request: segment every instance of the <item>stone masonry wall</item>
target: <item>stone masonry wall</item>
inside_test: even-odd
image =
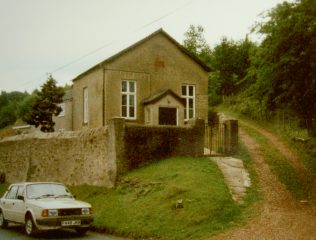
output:
[[[124,118],[114,118],[108,121],[107,127],[104,127],[73,132],[41,133],[26,134],[9,137],[0,140],[0,173],[5,173],[7,182],[34,181],[51,181],[62,182],[68,185],[79,185],[84,184],[105,186],[110,188],[114,186],[118,176],[132,169],[148,163],[152,161],[173,156],[198,156],[203,155],[204,149],[204,120],[200,119],[196,120],[195,124],[189,127],[155,127],[126,124]]]
[[[0,171],[5,173],[7,182],[32,181],[56,181],[71,185],[87,184],[111,187],[114,185],[116,178],[116,164],[113,158],[107,158],[113,151],[108,143],[110,140],[107,127],[78,132],[51,133],[49,134],[41,133],[21,135],[3,139],[0,142]]]

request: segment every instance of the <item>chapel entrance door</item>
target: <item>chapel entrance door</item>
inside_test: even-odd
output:
[[[159,107],[159,125],[177,125],[177,108]]]

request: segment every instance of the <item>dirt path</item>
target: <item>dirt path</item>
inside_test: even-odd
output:
[[[316,176],[311,173],[304,165],[302,161],[301,161],[296,153],[287,147],[281,139],[276,135],[261,127],[255,126],[244,121],[239,120],[240,124],[254,129],[262,135],[268,139],[272,146],[276,147],[279,151],[292,166],[297,170],[300,175],[300,177],[304,182],[305,186],[308,188],[309,194],[309,201],[313,202],[313,205],[316,206]]]
[[[292,197],[290,193],[286,190],[284,185],[280,183],[276,176],[270,171],[269,167],[264,160],[264,158],[259,149],[258,143],[241,129],[240,134],[241,139],[245,144],[253,161],[253,164],[258,176],[259,185],[261,189],[263,197],[263,203],[259,206],[259,210],[257,215],[249,219],[244,225],[240,227],[214,237],[210,239],[220,240],[233,239],[257,239],[276,239],[285,240],[289,239],[316,240],[316,215],[310,206],[305,203],[302,203]],[[267,134],[261,133],[271,140],[271,143],[275,146],[280,149],[280,152],[287,158],[288,156],[296,167],[303,169],[305,168],[293,156],[290,150],[271,133]]]

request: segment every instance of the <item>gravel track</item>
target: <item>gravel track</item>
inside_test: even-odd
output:
[[[240,128],[240,138],[245,144],[251,156],[255,170],[258,176],[259,186],[263,196],[263,202],[257,206],[257,213],[252,216],[240,227],[231,229],[226,232],[211,238],[212,240],[233,239],[275,239],[286,240],[290,239],[301,240],[316,240],[316,213],[308,202],[302,202],[296,199],[288,192],[284,186],[271,171],[260,150],[258,143]],[[307,174],[309,174],[298,158],[278,137],[262,128],[255,127],[247,123],[241,123],[253,128],[261,134],[268,138],[272,145],[279,149],[280,153],[294,166]]]

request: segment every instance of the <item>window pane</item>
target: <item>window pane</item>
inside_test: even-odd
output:
[[[189,108],[193,108],[193,104],[194,106],[193,101],[194,103],[193,99],[189,99]]]
[[[193,86],[189,86],[189,96],[193,96],[194,94],[194,90],[193,92],[194,87]]]
[[[127,90],[127,81],[122,81],[122,92],[126,92]]]
[[[122,117],[127,117],[127,107],[126,106],[122,106]]]
[[[122,105],[126,106],[127,104],[127,95],[122,95]]]
[[[130,95],[129,98],[129,104],[130,106],[134,106],[135,104],[134,99],[134,95]]]
[[[130,116],[128,117],[134,117],[135,115],[135,111],[134,107],[130,107],[129,110],[129,114]]]
[[[131,81],[129,83],[129,91],[132,93],[136,92],[135,91],[135,82]]]
[[[186,94],[186,86],[182,86],[182,95],[185,96]]]
[[[193,118],[193,109],[189,109],[189,118]]]

